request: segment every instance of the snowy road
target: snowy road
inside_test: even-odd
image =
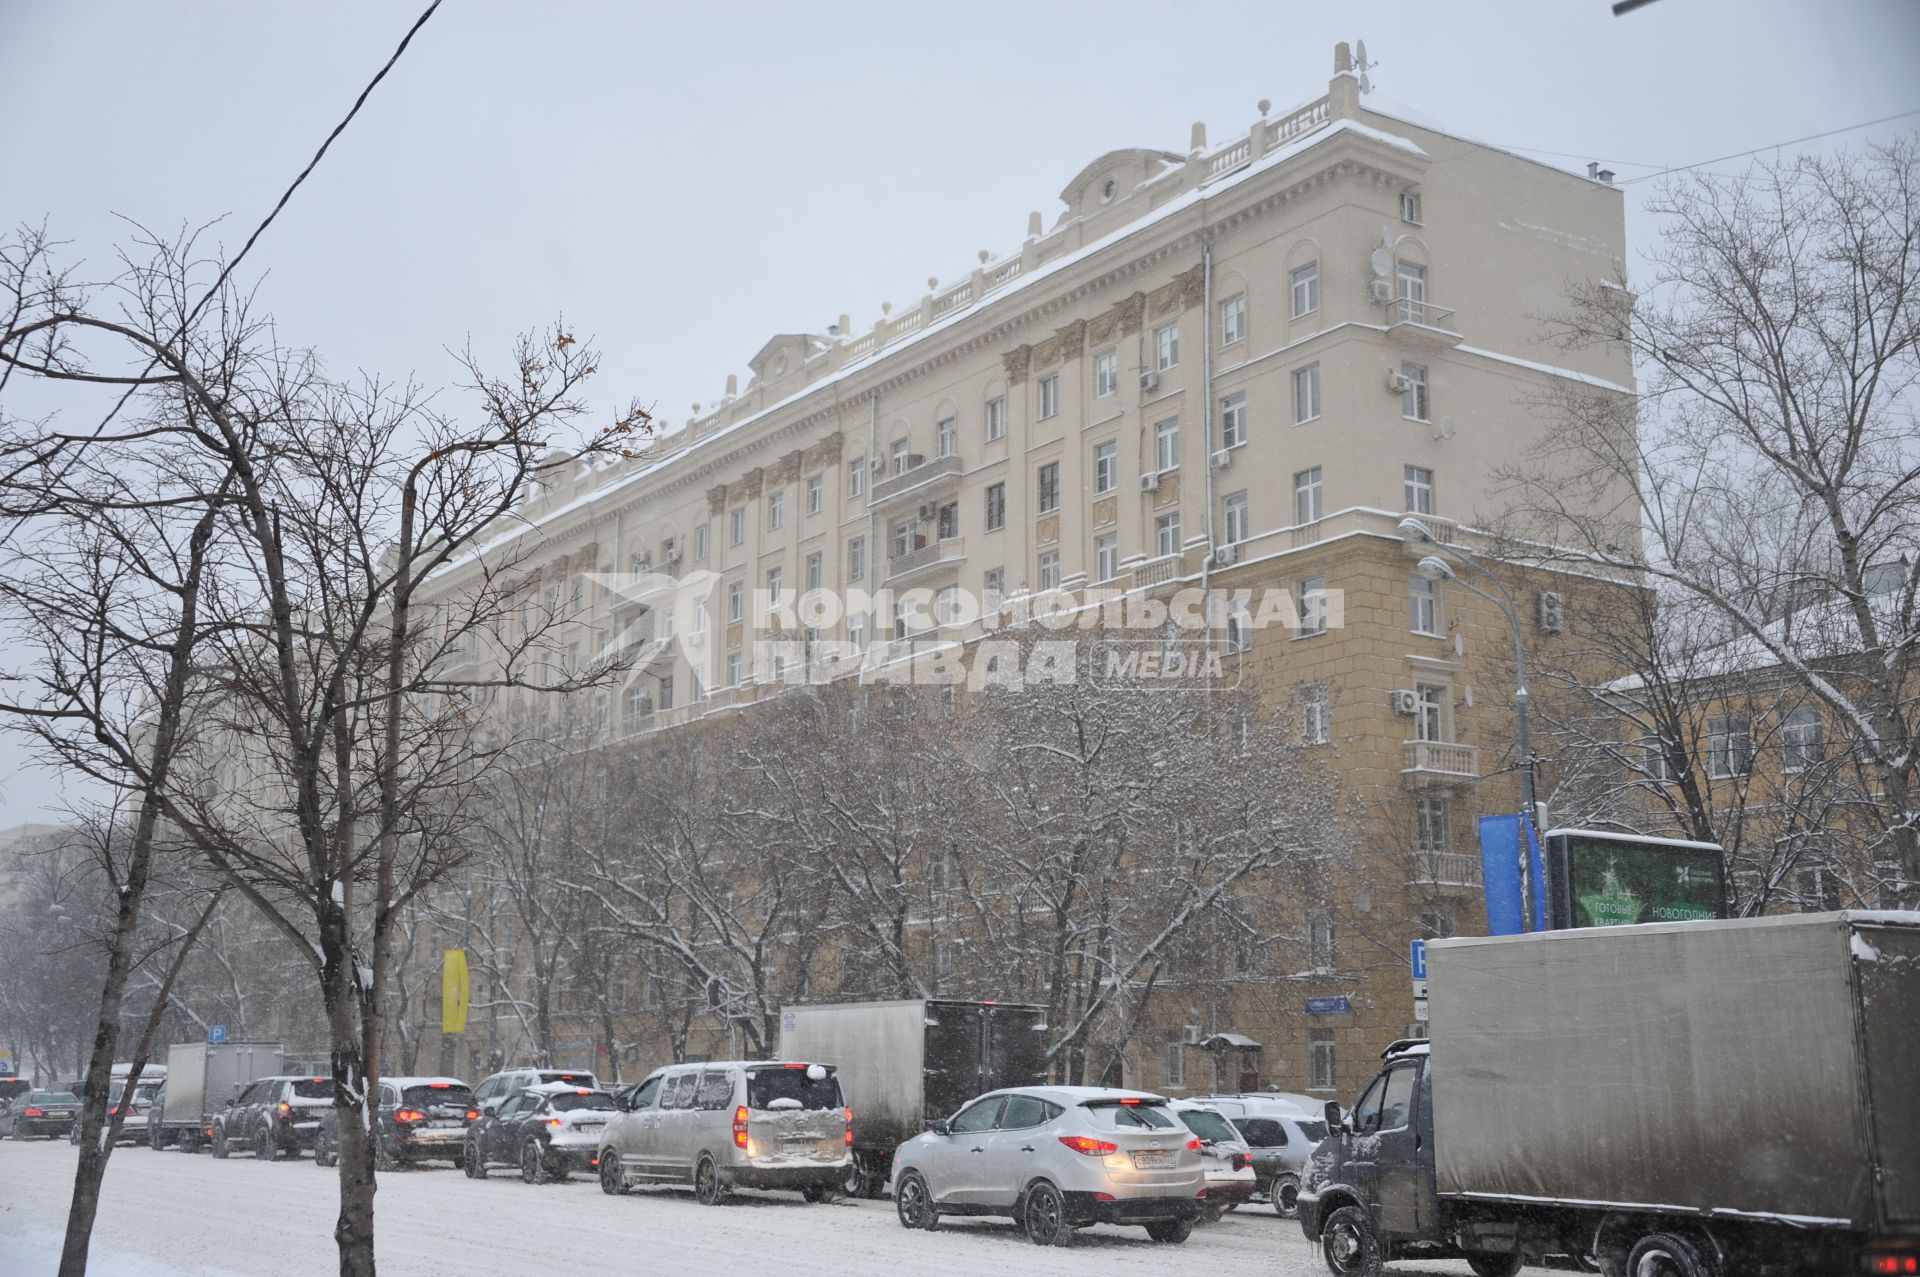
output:
[[[1257,1207],[1198,1230],[1182,1248],[1153,1245],[1139,1229],[1093,1228],[1064,1250],[1041,1250],[999,1221],[956,1221],[931,1234],[902,1230],[888,1201],[807,1206],[794,1195],[740,1194],[721,1208],[704,1208],[672,1190],[641,1190],[624,1199],[607,1198],[591,1181],[530,1187],[500,1171],[481,1183],[441,1166],[383,1175],[377,1204],[380,1268],[395,1277],[571,1277],[579,1272],[676,1274],[754,1269],[785,1274],[900,1274],[915,1277],[976,1277],[980,1274],[1257,1274],[1261,1277],[1304,1277],[1326,1271],[1295,1225]],[[320,1277],[337,1271],[331,1235],[336,1181],[307,1160],[269,1164],[241,1156],[227,1161],[135,1147],[118,1151],[110,1164],[89,1272],[98,1277]],[[0,1142],[0,1273],[13,1277],[53,1272],[71,1183],[73,1152],[65,1142]],[[1464,1263],[1398,1266],[1403,1274],[1470,1274]]]

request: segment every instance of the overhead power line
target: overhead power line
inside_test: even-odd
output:
[[[1748,157],[1769,151],[1835,136],[1920,114],[1920,107],[1875,119],[1793,139],[1781,141],[1695,163],[1665,169],[1652,173],[1625,179],[1619,184],[1626,185],[1649,180],[1674,173],[1689,171],[1730,160]]]

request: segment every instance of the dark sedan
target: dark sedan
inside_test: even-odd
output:
[[[78,1117],[80,1102],[77,1096],[67,1091],[32,1090],[14,1098],[0,1113],[0,1134],[21,1140],[36,1135],[52,1138],[67,1137]]]
[[[374,1126],[378,1164],[382,1170],[436,1159],[451,1161],[456,1168],[463,1164],[465,1131],[468,1122],[479,1116],[471,1089],[461,1080],[449,1077],[402,1077],[382,1079]],[[316,1164],[325,1168],[338,1164],[337,1109],[329,1109],[323,1117],[314,1147]]]

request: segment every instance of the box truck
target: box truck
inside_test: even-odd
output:
[[[168,1052],[164,1089],[148,1117],[147,1132],[150,1145],[157,1150],[177,1143],[190,1153],[205,1145],[212,1118],[254,1080],[283,1072],[284,1045],[270,1042],[173,1043]]]

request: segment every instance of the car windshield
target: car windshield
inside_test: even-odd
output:
[[[65,1105],[77,1105],[79,1101],[77,1096],[71,1092],[65,1091],[42,1091],[31,1093],[28,1097],[29,1101],[38,1104]]]
[[[295,1098],[311,1100],[320,1100],[331,1099],[333,1095],[333,1083],[331,1079],[296,1080],[292,1085],[292,1093]]]
[[[1285,1130],[1276,1119],[1251,1117],[1235,1119],[1234,1124],[1248,1145],[1254,1148],[1266,1148],[1283,1147],[1287,1142]]]
[[[811,1079],[806,1068],[782,1068],[756,1070],[748,1076],[748,1104],[754,1110],[768,1110],[777,1100],[794,1100],[803,1109],[816,1110],[842,1107],[843,1102],[837,1078],[831,1074],[818,1080]]]
[[[402,1093],[402,1103],[407,1106],[417,1108],[449,1106],[465,1109],[473,1105],[472,1091],[463,1084],[451,1083],[409,1085]]]
[[[1193,1133],[1210,1142],[1225,1141],[1238,1141],[1240,1137],[1229,1122],[1219,1114],[1206,1109],[1188,1109],[1178,1111],[1176,1115]]]
[[[1160,1104],[1139,1104],[1105,1103],[1086,1106],[1095,1124],[1117,1129],[1172,1129],[1177,1125]]]
[[[611,1096],[603,1092],[582,1093],[564,1093],[552,1095],[549,1106],[555,1111],[596,1110],[612,1110],[616,1108]]]

